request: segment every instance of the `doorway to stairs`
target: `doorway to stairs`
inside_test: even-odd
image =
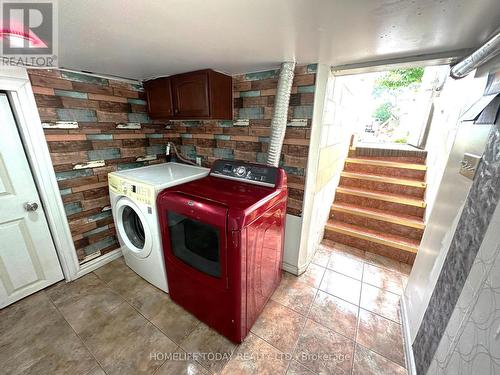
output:
[[[401,149],[424,148],[429,120],[432,116],[433,108],[432,104],[434,99],[440,92],[448,75],[449,66],[436,66],[420,67],[415,67],[401,68],[369,73],[340,76],[336,78],[336,84],[344,87],[355,100],[341,100],[345,110],[356,113],[355,122],[351,124],[358,144],[364,147],[392,148]]]
[[[434,111],[434,105],[449,75],[449,66],[415,66],[358,74],[335,76],[336,119],[348,118],[352,136],[349,152],[339,177],[338,184],[323,238],[380,255],[410,266],[414,262],[425,227],[427,176],[427,152],[425,148]]]
[[[337,172],[338,178],[328,219],[324,229],[324,238],[393,259],[411,267],[416,257],[429,215],[436,201],[437,193],[459,126],[459,118],[483,96],[485,79],[475,79],[472,74],[467,79],[457,80],[449,78],[449,66],[430,66],[423,68],[408,68],[349,75],[334,75],[335,123],[348,123],[349,131],[353,136],[342,170]],[[383,114],[381,108],[390,107],[390,114]],[[390,119],[394,120],[392,129],[387,124]],[[391,103],[384,107],[383,103]]]
[[[407,264],[413,264],[423,233],[424,227],[426,177],[426,151],[418,150],[383,148],[351,147],[342,172],[331,209],[330,216],[325,228],[325,238],[337,242],[377,254]]]

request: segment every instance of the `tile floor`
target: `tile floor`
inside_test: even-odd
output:
[[[237,346],[215,332],[171,301],[168,296],[141,279],[126,266],[121,258],[71,283],[61,282],[0,311],[0,361],[3,374],[80,374],[84,375],[121,374],[286,374],[407,374],[400,321],[399,295],[406,280],[409,266],[343,245],[324,243],[318,249],[307,271],[298,278],[287,273],[245,341]]]

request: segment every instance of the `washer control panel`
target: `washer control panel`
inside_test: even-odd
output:
[[[264,186],[275,187],[277,175],[277,168],[271,166],[247,163],[242,161],[222,160],[215,161],[210,173],[211,177],[212,176],[236,180],[240,180],[243,182],[251,183]]]
[[[139,183],[134,181],[125,179],[110,173],[108,176],[108,181],[109,189],[115,193],[126,196],[130,198],[134,201],[139,203],[143,203],[151,206],[154,202],[154,191],[153,187],[148,185]]]

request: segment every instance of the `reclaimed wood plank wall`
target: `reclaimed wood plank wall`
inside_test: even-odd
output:
[[[28,70],[60,190],[79,260],[83,263],[119,247],[110,208],[107,178],[109,172],[164,162],[165,142],[171,141],[178,145],[183,154],[191,159],[202,158],[203,165],[209,167],[214,160],[221,158],[243,160],[253,162],[265,162],[279,70],[242,74],[233,77],[234,121],[153,121],[147,116],[144,91],[140,82],[107,79],[93,75],[59,70]],[[288,173],[289,193],[288,214],[301,216],[315,86],[316,65],[297,65],[290,101],[289,119],[283,148],[281,165]]]

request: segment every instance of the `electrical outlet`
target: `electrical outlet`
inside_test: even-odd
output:
[[[201,166],[202,162],[202,158],[200,157],[196,157],[196,164],[199,166]]]
[[[470,179],[471,180],[473,180],[477,169],[481,159],[481,155],[476,155],[469,153],[465,153],[461,162],[460,163],[460,168],[459,173],[464,176]]]

